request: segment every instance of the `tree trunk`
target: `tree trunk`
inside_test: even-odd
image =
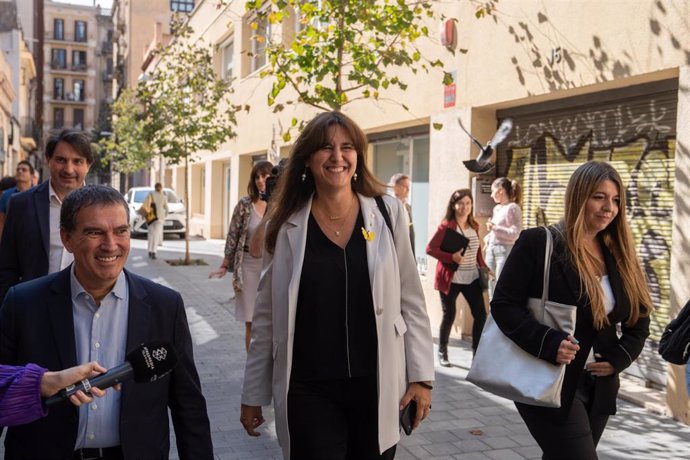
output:
[[[185,166],[184,170],[185,178],[185,200],[186,204],[185,209],[185,222],[186,226],[185,237],[185,254],[184,265],[191,265],[190,252],[190,244],[189,240],[190,236],[190,230],[189,217],[191,202],[190,203],[189,184],[188,166],[189,162],[188,157],[186,150],[186,142],[185,145]]]

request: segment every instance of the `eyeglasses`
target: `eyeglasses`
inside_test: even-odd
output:
[[[27,167],[17,167],[16,170],[16,172],[28,172],[31,170]]]

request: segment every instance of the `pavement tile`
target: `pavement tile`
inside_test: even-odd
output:
[[[222,279],[208,280],[208,273],[221,262],[224,240],[191,240],[192,257],[205,259],[209,266],[170,267],[163,259],[180,257],[184,240],[165,239],[157,260],[149,260],[146,256],[146,240],[133,240],[128,269],[180,291],[184,299],[193,336],[195,359],[208,405],[216,460],[267,460],[283,458],[276,437],[273,412],[270,407],[264,408],[265,424],[259,438],[248,438],[239,422],[239,405],[245,357],[244,340],[244,324],[234,321],[233,294],[229,275]],[[468,342],[453,340],[449,349],[449,357],[454,365],[450,368],[437,368],[432,410],[429,418],[410,437],[404,436],[399,445],[396,458],[403,460],[422,459],[486,460],[539,459],[542,453],[510,401],[491,395],[464,380],[473,356]],[[690,428],[670,418],[652,413],[626,402],[619,401],[619,415],[612,417],[599,445],[599,459],[607,460],[690,459]],[[171,425],[171,459],[178,459]],[[470,433],[474,428],[483,431],[480,436]],[[0,456],[5,454],[0,446]]]

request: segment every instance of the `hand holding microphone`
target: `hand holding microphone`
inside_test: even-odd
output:
[[[49,407],[69,399],[79,391],[89,395],[93,387],[102,390],[131,379],[140,383],[152,382],[164,377],[177,365],[177,356],[174,348],[171,344],[164,342],[150,342],[139,346],[127,353],[125,363],[112,368],[104,373],[92,378],[86,378],[65,388],[45,401],[45,405]]]

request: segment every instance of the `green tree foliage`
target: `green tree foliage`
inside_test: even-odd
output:
[[[380,100],[382,91],[393,86],[405,91],[407,85],[392,68],[405,67],[416,73],[420,70],[428,72],[431,67],[442,67],[442,61],[425,59],[416,44],[418,39],[430,35],[424,20],[436,17],[430,1],[382,0],[248,0],[245,7],[256,19],[252,27],[265,20],[288,27],[294,24],[295,31],[288,41],[268,41],[266,48],[270,65],[261,75],[273,77],[273,85],[268,97],[268,105],[274,107],[274,112],[283,111],[285,104],[305,103],[322,110],[340,110],[343,106],[356,100],[369,99]],[[297,94],[297,98],[278,103],[278,96],[286,88],[291,88]],[[451,75],[444,72],[444,82],[450,81]],[[283,135],[285,142],[290,139],[289,131]],[[293,120],[294,127],[298,120]]]
[[[101,161],[104,165],[111,164],[113,171],[128,174],[138,171],[147,166],[152,154],[151,149],[147,141],[147,127],[143,114],[141,104],[137,98],[134,90],[126,88],[112,105],[112,131],[110,135],[100,139],[99,146],[102,153]]]
[[[165,157],[168,163],[184,165],[184,173],[186,179],[189,163],[193,162],[197,153],[203,151],[214,151],[224,142],[235,136],[236,116],[237,107],[230,103],[228,97],[231,93],[230,81],[218,78],[213,65],[213,47],[191,38],[193,31],[180,17],[174,17],[171,26],[173,37],[170,44],[155,51],[159,62],[151,72],[138,84],[137,99],[142,103],[146,136],[152,151]],[[186,225],[189,230],[189,181],[185,180]],[[187,231],[185,263],[189,262],[189,240]]]

